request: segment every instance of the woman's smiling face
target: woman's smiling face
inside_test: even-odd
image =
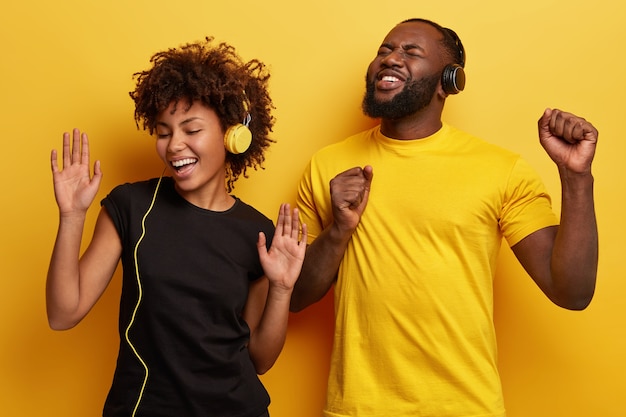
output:
[[[198,101],[194,101],[189,107],[189,101],[181,100],[172,103],[158,115],[156,123],[156,147],[159,157],[163,160],[175,182],[178,191],[188,200],[194,202],[189,198],[196,193],[202,195],[207,192],[223,192],[226,173],[225,163],[226,151],[224,147],[224,130],[214,110]]]

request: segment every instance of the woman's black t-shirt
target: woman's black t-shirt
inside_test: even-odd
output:
[[[162,181],[153,205],[151,205],[158,179],[118,186],[101,202],[113,220],[122,241],[123,281],[119,320],[120,346],[115,374],[103,411],[104,417],[131,416],[143,417],[174,416],[256,417],[269,405],[269,397],[257,375],[248,353],[249,329],[241,315],[247,298],[249,283],[263,275],[256,246],[259,231],[264,231],[270,243],[275,230],[272,221],[250,206],[238,199],[232,208],[224,212],[213,212],[196,207],[185,200],[175,191],[173,179],[165,177]]]

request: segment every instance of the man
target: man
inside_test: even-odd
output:
[[[546,109],[538,122],[540,143],[558,167],[562,185],[562,210],[560,223],[552,211],[550,198],[537,174],[519,156],[460,131],[440,121],[446,97],[463,89],[465,50],[454,32],[428,20],[413,19],[397,24],[385,38],[367,72],[363,110],[369,116],[382,119],[380,125],[319,151],[312,159],[299,187],[298,202],[302,221],[309,226],[309,244],[305,262],[292,299],[291,309],[296,312],[321,299],[334,284],[336,323],[325,416],[396,416],[505,416],[501,388],[496,363],[496,342],[493,324],[493,279],[501,242],[504,237],[529,275],[555,304],[573,310],[584,309],[593,298],[597,266],[597,228],[594,214],[592,164],[598,133],[585,119],[558,110]]]

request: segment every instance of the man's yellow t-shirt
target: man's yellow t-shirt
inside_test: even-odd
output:
[[[438,132],[428,138],[406,141],[388,139],[376,127],[324,148],[313,157],[300,185],[298,203],[302,221],[308,225],[310,243],[332,222],[329,182],[334,176],[352,167],[372,165],[374,175],[368,204],[343,258],[335,288],[335,330],[325,416],[396,417],[434,416],[439,417],[500,417],[505,415],[496,360],[496,343],[493,322],[493,282],[497,257],[503,237],[512,246],[534,231],[558,223],[545,188],[535,171],[517,155],[444,124]]]

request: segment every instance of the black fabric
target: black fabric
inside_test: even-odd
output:
[[[270,243],[275,230],[272,221],[239,199],[231,209],[225,212],[213,212],[191,205],[176,192],[172,178],[163,178],[154,206],[145,221],[145,232],[137,251],[140,291],[136,275],[134,255],[135,247],[142,234],[141,221],[149,207],[158,179],[118,186],[101,202],[112,218],[122,240],[123,281],[119,323],[120,345],[116,371],[102,414],[106,417],[130,416],[140,395],[146,373],[142,360],[148,370],[147,381],[136,413],[136,417],[180,416],[251,417],[260,415],[269,405],[269,397],[257,375],[246,347],[249,337],[249,328],[241,316],[247,298],[249,282],[263,275],[256,246],[259,231],[264,231]],[[126,340],[125,334],[132,319],[133,323],[128,333],[132,347]],[[133,313],[141,294],[141,299],[134,318]],[[133,345],[140,357],[141,362],[132,350]]]

